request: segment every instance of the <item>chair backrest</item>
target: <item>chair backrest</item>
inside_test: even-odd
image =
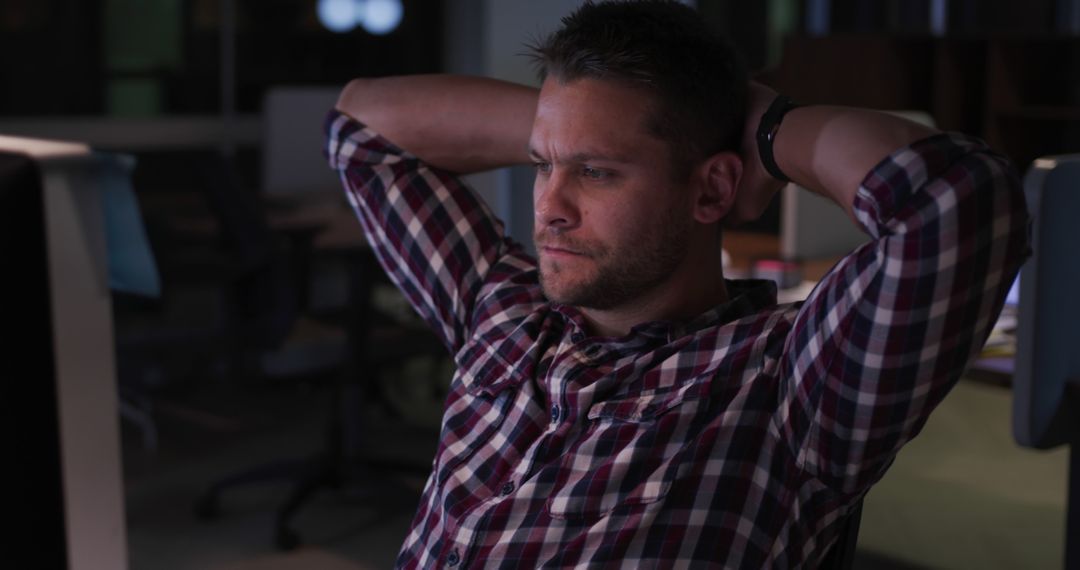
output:
[[[849,570],[853,568],[862,510],[863,500],[860,499],[845,519],[841,522],[838,539],[826,555],[819,568],[823,570]]]
[[[261,348],[275,348],[288,336],[298,317],[299,305],[288,244],[270,229],[257,192],[240,179],[234,161],[216,154],[209,154],[196,161],[193,167],[202,182],[201,186],[209,206],[220,224],[221,237],[234,265],[230,294],[230,304],[232,335],[243,337],[244,345]]]

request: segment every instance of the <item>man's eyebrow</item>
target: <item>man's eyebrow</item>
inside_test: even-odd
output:
[[[568,160],[572,162],[582,163],[598,161],[620,163],[628,163],[632,160],[627,156],[613,152],[593,151],[582,151],[571,155]]]
[[[620,163],[628,163],[632,162],[631,158],[628,156],[612,152],[586,150],[574,153],[565,158],[562,162],[581,163],[585,163],[598,161]],[[530,145],[527,148],[528,155],[532,158],[544,158],[542,154]]]

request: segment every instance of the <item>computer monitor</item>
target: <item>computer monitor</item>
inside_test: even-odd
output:
[[[102,175],[109,157],[92,153],[86,145],[0,136],[0,256],[4,261],[4,278],[0,280],[0,295],[6,328],[0,400],[7,480],[4,560],[31,560],[34,567],[79,569],[127,567],[119,434]]]
[[[1021,271],[1020,303],[1018,312],[1017,351],[1013,381],[1014,399],[1013,434],[1022,446],[1046,448],[1080,440],[1080,295],[1080,258],[1076,246],[1080,239],[1077,221],[1080,217],[1080,154],[1037,159],[1024,178],[1025,193],[1033,220],[1032,255]]]
[[[277,86],[268,90],[263,102],[262,141],[262,188],[265,196],[279,198],[343,197],[340,180],[337,173],[330,168],[321,150],[325,147],[325,136],[322,129],[325,116],[334,106],[340,93],[340,86],[329,87],[309,86]]]
[[[1018,307],[1020,300],[1020,276],[1018,275],[1015,279],[1007,295],[1005,303],[1008,306]]]
[[[1017,334],[1017,353],[1013,377],[1013,434],[1018,443],[1027,447],[1046,449],[1062,445],[1071,445],[1065,537],[1065,568],[1080,568],[1080,259],[1076,247],[1080,240],[1076,219],[1080,218],[1080,154],[1037,159],[1024,178],[1025,193],[1033,221],[1032,243],[1033,255],[1022,269]]]
[[[39,176],[33,161],[25,155],[0,151],[0,236],[6,266],[12,268],[0,282],[0,297],[5,303],[6,322],[18,332],[6,335],[4,360],[32,374],[5,374],[5,381],[0,386],[0,416],[6,436],[5,447],[12,466],[7,486],[16,498],[12,512],[20,521],[14,528],[13,544],[29,540],[38,540],[43,555],[36,562],[52,567],[64,568],[67,563],[60,453],[54,442],[60,437],[56,407],[44,404],[56,402],[53,355],[45,233],[40,225],[44,215]],[[35,496],[34,504],[24,504],[18,497]],[[33,437],[19,437],[19,433],[30,433]]]

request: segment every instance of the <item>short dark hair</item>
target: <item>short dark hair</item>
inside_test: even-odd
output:
[[[565,83],[584,78],[612,80],[643,88],[653,93],[657,106],[647,125],[653,134],[671,143],[673,163],[684,171],[704,158],[721,151],[738,150],[745,121],[748,76],[742,59],[726,38],[710,29],[693,9],[673,0],[608,1],[595,3],[590,0],[562,20],[562,27],[528,49],[542,80],[552,76]]]

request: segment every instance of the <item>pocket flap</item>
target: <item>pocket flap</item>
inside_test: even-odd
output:
[[[653,420],[687,402],[696,399],[696,394],[683,390],[670,390],[660,393],[642,394],[595,403],[590,408],[587,416],[589,420],[609,419],[618,421],[635,422],[645,422]]]
[[[467,392],[474,396],[486,395],[493,396],[508,388],[520,385],[524,379],[524,374],[515,367],[510,365],[500,356],[498,348],[482,340],[465,345],[455,358],[461,381]]]

